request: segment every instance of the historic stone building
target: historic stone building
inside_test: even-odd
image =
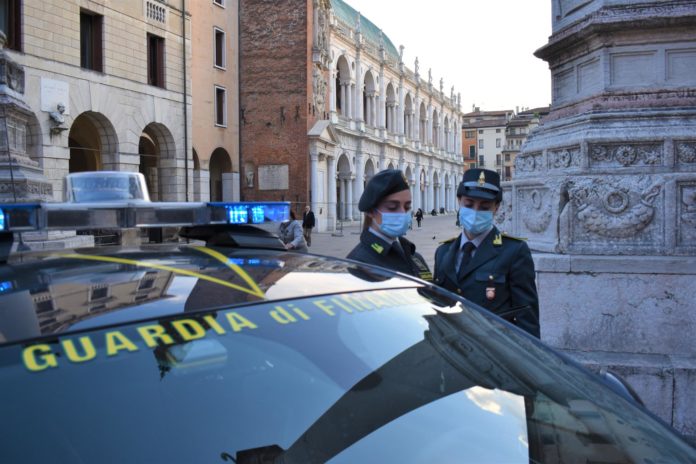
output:
[[[185,77],[190,74],[189,18],[182,14],[182,0],[113,2],[105,0],[67,0],[56,2],[33,0],[13,0],[1,3],[4,31],[8,37],[8,56],[24,69],[22,88],[28,110],[26,119],[8,121],[16,149],[28,154],[30,163],[42,172],[51,187],[42,198],[62,199],[63,179],[67,173],[88,170],[112,170],[139,171],[145,174],[152,199],[174,201],[192,197],[192,180],[183,174],[194,165],[185,155],[191,151],[191,129],[184,116],[191,111],[190,90]]]
[[[193,199],[197,201],[239,201],[239,127],[238,123],[239,105],[238,80],[238,0],[198,0],[187,2],[192,21],[191,39],[192,43],[191,76],[193,147],[192,153],[193,167]]]
[[[412,71],[403,63],[403,53],[372,23],[341,0],[316,0],[302,5],[289,1],[240,0],[240,111],[242,190],[243,198],[293,201],[297,210],[310,201],[317,217],[319,230],[333,230],[337,221],[359,220],[357,203],[365,184],[376,172],[388,168],[402,169],[412,187],[415,208],[452,211],[456,208],[455,190],[463,172],[460,101],[453,88],[445,91],[443,79],[434,84],[431,70],[424,79],[417,60]]]

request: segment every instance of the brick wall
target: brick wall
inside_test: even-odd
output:
[[[240,0],[240,110],[244,116],[240,120],[241,145],[240,162],[244,175],[253,165],[254,175],[254,186],[249,189],[243,176],[242,191],[244,200],[280,200],[304,203],[308,201],[309,183],[309,161],[307,132],[317,119],[311,113],[310,103],[311,75],[311,56],[309,49],[312,35],[311,26],[312,11],[311,0]],[[258,167],[265,165],[289,165],[288,190],[259,190]]]

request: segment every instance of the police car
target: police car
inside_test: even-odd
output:
[[[0,441],[0,463],[320,463],[419,463],[442,462],[503,463],[696,463],[696,452],[671,429],[635,402],[623,389],[582,368],[506,322],[452,294],[417,279],[353,262],[286,251],[272,231],[290,214],[288,203],[154,203],[111,198],[107,201],[0,205],[0,417],[4,423]],[[17,234],[29,231],[87,230],[99,228],[179,227],[180,243],[38,252],[11,252]]]

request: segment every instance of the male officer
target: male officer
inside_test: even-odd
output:
[[[481,169],[468,169],[456,192],[459,202],[459,220],[464,232],[457,237],[444,242],[435,252],[435,283],[456,293],[506,319],[535,336],[540,337],[538,298],[535,283],[534,265],[529,248],[524,241],[501,233],[493,226],[493,219],[502,199],[499,176],[495,171]]]
[[[410,210],[412,201],[410,189],[403,173],[399,170],[389,169],[380,172],[371,178],[367,184],[358,204],[359,210],[365,213],[360,243],[348,254],[347,258],[384,267],[431,281],[432,277],[429,267],[420,254],[416,253],[414,244],[403,237],[411,224],[412,218]]]

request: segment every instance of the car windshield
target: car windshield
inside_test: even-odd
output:
[[[130,175],[122,175],[110,173],[106,175],[75,176],[71,178],[70,183],[72,201],[79,203],[92,202],[126,200],[141,200],[145,197],[137,177]]]
[[[260,462],[269,456],[285,463],[333,462],[461,462],[502,463],[555,462],[692,462],[695,453],[662,425],[532,338],[486,314],[423,288],[382,289],[263,302],[213,311],[193,311],[137,322],[46,337],[36,342],[0,346],[0,413],[5,423],[0,450],[0,462]]]

